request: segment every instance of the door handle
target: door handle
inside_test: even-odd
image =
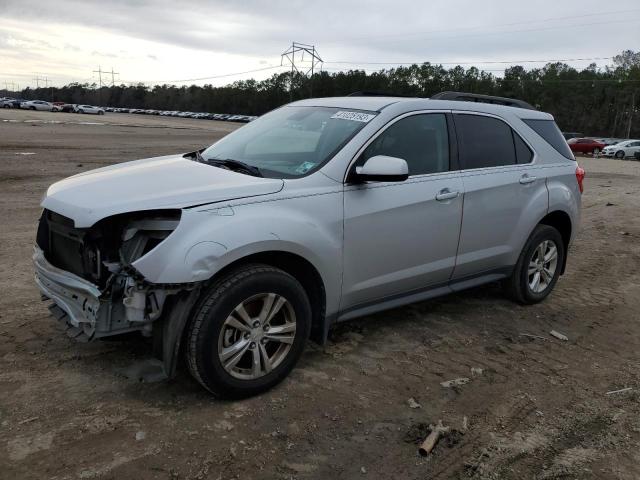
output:
[[[531,176],[525,173],[526,174],[522,175],[519,181],[520,184],[528,184],[532,183],[536,181],[537,177],[533,176]]]
[[[444,201],[456,198],[460,195],[458,191],[452,191],[448,188],[445,188],[438,192],[435,197],[437,201]]]

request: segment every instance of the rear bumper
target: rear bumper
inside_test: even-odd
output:
[[[35,270],[35,281],[43,295],[54,301],[69,317],[67,321],[75,327],[82,327],[88,324],[94,326],[98,318],[101,292],[97,286],[71,273],[60,269],[50,264],[46,259],[43,252],[39,247],[34,246],[33,262]]]

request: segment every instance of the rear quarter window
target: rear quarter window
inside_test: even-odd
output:
[[[553,120],[529,119],[523,119],[523,122],[531,128],[559,153],[570,160],[575,160],[575,158],[565,139],[556,124]]]

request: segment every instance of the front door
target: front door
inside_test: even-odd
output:
[[[462,215],[463,184],[457,172],[451,171],[449,136],[446,113],[419,113],[404,117],[392,123],[369,143],[353,167],[364,164],[367,159],[377,155],[386,155],[407,160],[410,177],[403,182],[372,182],[356,185],[345,185],[344,204],[344,262],[342,310],[365,305],[369,303],[447,283],[454,268]]]

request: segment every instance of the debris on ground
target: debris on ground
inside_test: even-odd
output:
[[[632,387],[629,387],[621,389],[607,392],[606,393],[605,395],[612,395],[620,393],[624,393],[627,392],[632,391]]]
[[[550,340],[548,338],[543,336],[525,333],[521,333],[518,335],[530,338],[545,340]]]
[[[460,377],[462,378],[458,378],[440,383],[442,387],[447,388],[464,385],[468,383],[469,383],[470,379],[466,377]]]
[[[408,430],[404,435],[403,440],[405,443],[420,444],[427,435],[431,432],[430,425],[427,423],[420,422],[422,423],[416,423],[411,425]]]
[[[145,439],[146,437],[146,433],[143,431],[138,431],[137,433],[136,431],[135,437],[136,441],[140,441]]]
[[[430,432],[420,446],[419,451],[420,455],[425,456],[429,455],[442,435],[447,433],[450,431],[450,427],[444,426],[441,419],[436,426],[430,425]]]
[[[409,408],[414,409],[421,408],[421,404],[417,402],[413,397],[409,398],[407,402],[409,407]]]
[[[472,376],[480,376],[483,374],[484,370],[483,368],[477,367],[471,367],[471,372]]]
[[[360,471],[362,474],[366,474],[367,472],[366,468],[363,465],[360,470]]]
[[[568,341],[568,337],[565,335],[557,331],[553,330],[550,333],[550,335],[560,340],[564,341]]]

